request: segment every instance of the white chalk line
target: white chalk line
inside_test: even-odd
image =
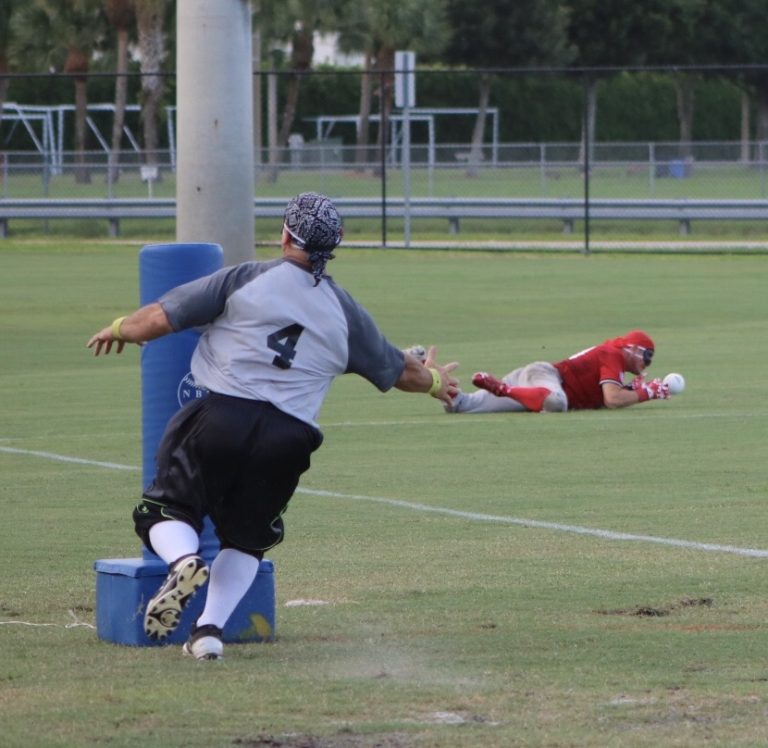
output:
[[[69,623],[65,624],[49,623],[37,623],[33,622],[12,620],[6,621],[0,621],[0,626],[11,625],[17,625],[31,627],[62,627],[66,629],[70,629],[79,627],[83,627],[91,629],[96,629],[94,625],[79,620],[74,611],[70,609],[68,613],[73,620]]]
[[[503,417],[520,418],[550,418],[555,417],[559,420],[571,418],[573,414],[494,413],[448,414],[435,413],[432,419],[385,420],[377,421],[345,421],[322,423],[321,428],[380,427],[387,427],[450,425],[479,423],[485,425],[488,421],[495,422]],[[667,412],[654,408],[653,412],[639,413],[636,410],[630,413],[623,414],[613,411],[610,415],[610,421],[632,421],[656,419],[679,420],[720,419],[741,420],[754,417],[765,417],[766,412],[752,411],[737,413],[732,412],[725,413],[709,412],[705,413]],[[601,413],[601,411],[573,411],[582,416],[592,413]]]
[[[698,542],[666,537],[618,532],[575,525],[505,516],[471,512],[388,498],[311,489],[299,487],[297,493],[337,499],[371,502],[428,513],[438,514],[473,521],[520,526],[568,533],[601,538],[605,540],[643,542],[701,551],[733,554],[747,557],[768,558],[768,550]],[[48,452],[29,450],[0,446],[0,452],[31,456],[63,462],[130,471],[139,471],[140,467],[109,462],[98,461],[66,456]]]
[[[14,454],[33,456],[55,461],[101,467],[118,470],[138,471],[139,467],[110,462],[103,462],[68,456],[42,451],[32,450],[26,450],[4,446],[0,446],[0,452]]]
[[[441,514],[469,520],[521,526],[597,537],[609,540],[637,541],[705,551],[728,553],[751,557],[768,558],[768,550],[745,548],[727,545],[711,544],[672,538],[616,532],[575,525],[470,512],[381,497],[337,493],[333,492],[299,488],[298,492],[319,496],[380,503],[425,512]]]

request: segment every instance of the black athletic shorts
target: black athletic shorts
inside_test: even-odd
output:
[[[298,484],[300,475],[310,467],[310,455],[322,444],[322,434],[315,428],[281,411],[269,403],[211,393],[206,397],[189,402],[170,419],[158,448],[156,475],[133,514],[136,532],[150,550],[149,530],[156,522],[177,518],[190,524],[200,533],[205,515],[210,517],[221,545],[257,555],[281,542],[284,534],[282,515]]]

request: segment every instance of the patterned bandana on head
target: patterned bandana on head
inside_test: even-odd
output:
[[[335,206],[328,197],[314,192],[306,192],[298,195],[290,200],[286,208],[284,218],[284,227],[293,239],[293,243],[308,254],[316,287],[322,279],[327,262],[334,257],[333,251],[341,242],[343,231],[341,219]]]

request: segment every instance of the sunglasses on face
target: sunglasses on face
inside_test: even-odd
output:
[[[651,364],[654,354],[654,349],[648,348],[641,348],[640,350],[642,355],[642,359],[645,366],[649,366]]]

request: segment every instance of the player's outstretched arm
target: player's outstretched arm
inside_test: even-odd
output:
[[[604,403],[607,408],[620,408],[629,406],[652,399],[669,399],[669,389],[660,379],[646,380],[640,375],[634,379],[629,387],[624,387],[611,383],[606,383],[602,385]]]
[[[458,393],[458,381],[450,374],[459,366],[456,361],[442,366],[435,361],[437,349],[433,346],[428,349],[426,361],[422,364],[417,358],[409,353],[405,353],[405,367],[394,387],[407,392],[421,392],[426,393],[446,403],[452,403],[452,397]]]
[[[142,307],[126,317],[119,317],[106,327],[92,336],[86,344],[87,348],[93,348],[96,356],[102,353],[107,354],[111,352],[112,346],[116,343],[116,353],[122,353],[126,343],[142,344],[174,331],[163,308],[159,303],[155,302]]]

